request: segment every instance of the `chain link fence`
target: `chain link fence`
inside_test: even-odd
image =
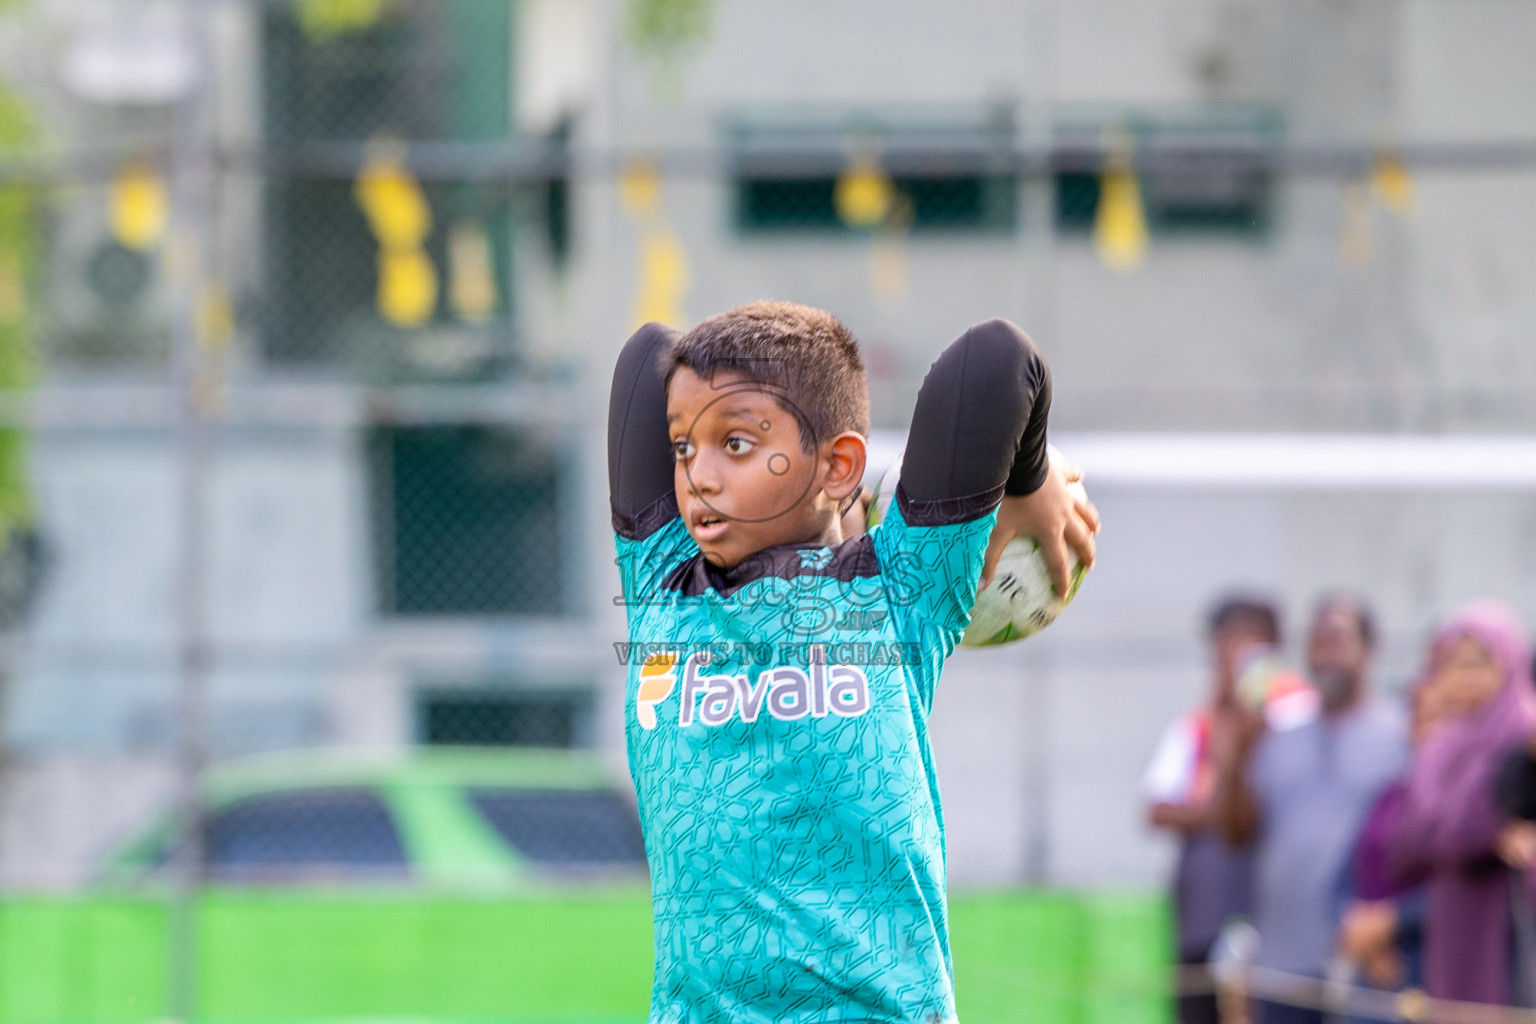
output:
[[[1216,244],[1224,265],[1246,263],[1281,231],[1299,188],[1338,193],[1326,265],[1281,265],[1275,276],[1321,277],[1346,293],[1409,207],[1417,174],[1494,173],[1517,191],[1536,181],[1536,145],[1382,147],[1367,139],[1298,147],[1272,104],[1039,112],[1012,102],[961,111],[729,111],[703,145],[587,144],[575,112],[525,128],[517,115],[518,6],[498,0],[234,0],[206,5],[40,0],[0,16],[0,47],[12,72],[0,98],[0,718],[0,1024],[90,1024],[166,1017],[274,1021],[411,1016],[466,1019],[642,1019],[649,982],[649,905],[637,815],[623,769],[619,687],[610,645],[623,627],[609,588],[600,435],[612,345],[583,337],[593,326],[706,313],[715,296],[805,281],[869,316],[875,394],[909,399],[931,354],[907,352],[898,337],[908,298],[963,294],[989,308],[1020,306],[1006,281],[1027,277],[1043,322],[1064,277],[1148,266],[1163,245]],[[1154,895],[1005,893],[956,897],[956,960],[966,1020],[1165,1020],[1167,913]],[[1155,393],[1173,411],[1286,404],[1285,380],[1255,402],[1200,380],[1173,388],[1079,365],[1088,398],[1059,400],[1070,424],[1118,423],[1129,391]],[[1112,651],[1104,676],[1191,670],[1165,616]],[[1474,423],[1532,423],[1519,371],[1506,392],[1468,390]],[[1402,296],[1385,285],[1350,306],[1369,335],[1394,325]],[[146,49],[206,73],[157,87],[125,72]],[[1323,383],[1316,407],[1401,426],[1354,391]],[[974,301],[914,313],[946,326]],[[1385,408],[1414,387],[1389,381]]]
[[[578,436],[550,406],[587,393],[528,366],[515,325],[513,237],[528,232],[561,244],[565,180],[543,173],[484,173],[512,144],[512,6],[480,0],[347,4],[275,1],[209,5],[44,3],[4,24],[17,129],[5,139],[6,257],[15,259],[25,306],[4,354],[42,367],[8,395],[6,445],[26,446],[25,461],[6,455],[6,482],[21,507],[0,560],[0,602],[8,631],[0,879],[11,892],[167,885],[184,866],[186,804],[175,794],[197,773],[200,876],[211,882],[364,884],[564,872],[644,877],[635,814],[611,755],[598,751],[599,687],[593,657],[536,669],[520,663],[517,636],[546,629],[583,636],[590,560],[577,553]],[[139,59],[190,67],[183,81],[156,89]],[[43,38],[61,38],[62,76],[25,53]],[[422,172],[408,154],[432,146],[446,166]],[[507,394],[543,392],[531,411]]]

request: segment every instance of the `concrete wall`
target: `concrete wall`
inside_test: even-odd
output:
[[[1158,237],[1142,270],[1126,276],[1102,268],[1085,238],[1055,238],[1039,219],[1004,237],[912,238],[905,248],[910,287],[900,301],[881,300],[869,285],[870,242],[860,238],[742,236],[729,223],[729,182],[681,173],[666,182],[665,217],[688,251],[692,282],[683,311],[691,319],[767,294],[832,308],[856,330],[900,407],[935,350],[972,320],[1001,313],[1025,323],[1047,348],[1062,380],[1059,421],[1072,429],[1529,429],[1535,421],[1536,358],[1522,341],[1536,328],[1536,300],[1516,284],[1536,273],[1536,174],[1425,170],[1415,175],[1412,209],[1400,216],[1373,199],[1358,211],[1368,226],[1370,258],[1352,266],[1340,250],[1352,211],[1347,175],[1292,176],[1278,188],[1276,226],[1263,237]],[[1286,142],[1295,147],[1523,139],[1536,129],[1526,45],[1536,33],[1536,14],[1516,3],[1487,0],[1454,11],[1442,1],[1269,4],[1207,2],[936,5],[916,2],[762,5],[721,1],[707,43],[662,81],[613,32],[618,5],[593,1],[592,86],[578,109],[581,141],[625,153],[716,145],[725,119],[743,113],[899,111],[942,118],[1012,104],[1024,125],[1106,106],[1151,111],[1231,100],[1268,104],[1284,119]],[[564,305],[540,303],[530,327],[584,340],[598,372],[629,324],[637,229],[618,207],[610,179],[589,179],[578,206],[578,262]],[[877,413],[900,423],[901,408]]]

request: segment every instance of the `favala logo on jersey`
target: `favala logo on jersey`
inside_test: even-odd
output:
[[[671,694],[676,682],[675,668],[677,660],[677,652],[663,652],[652,655],[642,664],[636,698],[636,716],[641,726],[646,730],[654,729],[657,723],[655,705]]]
[[[745,723],[755,722],[763,714],[785,722],[805,718],[858,717],[870,708],[868,676],[857,666],[842,664],[827,665],[824,645],[811,645],[808,667],[780,666],[763,669],[753,682],[748,675],[705,675],[699,670],[711,661],[709,652],[691,653],[684,663],[677,722],[680,727],[699,723],[714,728],[738,717]],[[675,651],[651,656],[642,666],[636,697],[636,718],[643,729],[652,730],[657,725],[656,705],[670,696],[677,683]]]

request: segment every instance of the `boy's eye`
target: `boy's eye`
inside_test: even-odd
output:
[[[725,448],[729,453],[738,455],[747,453],[755,446],[755,442],[743,437],[729,437],[725,443]]]
[[[691,441],[685,438],[672,441],[672,448],[675,461],[684,461],[691,457],[694,453],[694,447]]]

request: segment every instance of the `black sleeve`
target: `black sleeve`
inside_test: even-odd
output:
[[[1004,495],[1028,495],[1040,487],[1047,473],[1046,431],[1051,395],[1049,368],[1039,350],[1024,332],[1007,320],[991,320],[972,327],[940,355],[929,370],[918,396],[902,465],[898,495],[905,519],[914,526],[966,521],[990,511]]]
[[[661,365],[662,354],[677,338],[677,332],[654,321],[641,327],[626,343],[615,365],[609,408],[608,463],[612,520],[615,531],[630,539],[644,539],[677,514],[674,487],[674,461],[669,440],[666,417],[666,397]]]

